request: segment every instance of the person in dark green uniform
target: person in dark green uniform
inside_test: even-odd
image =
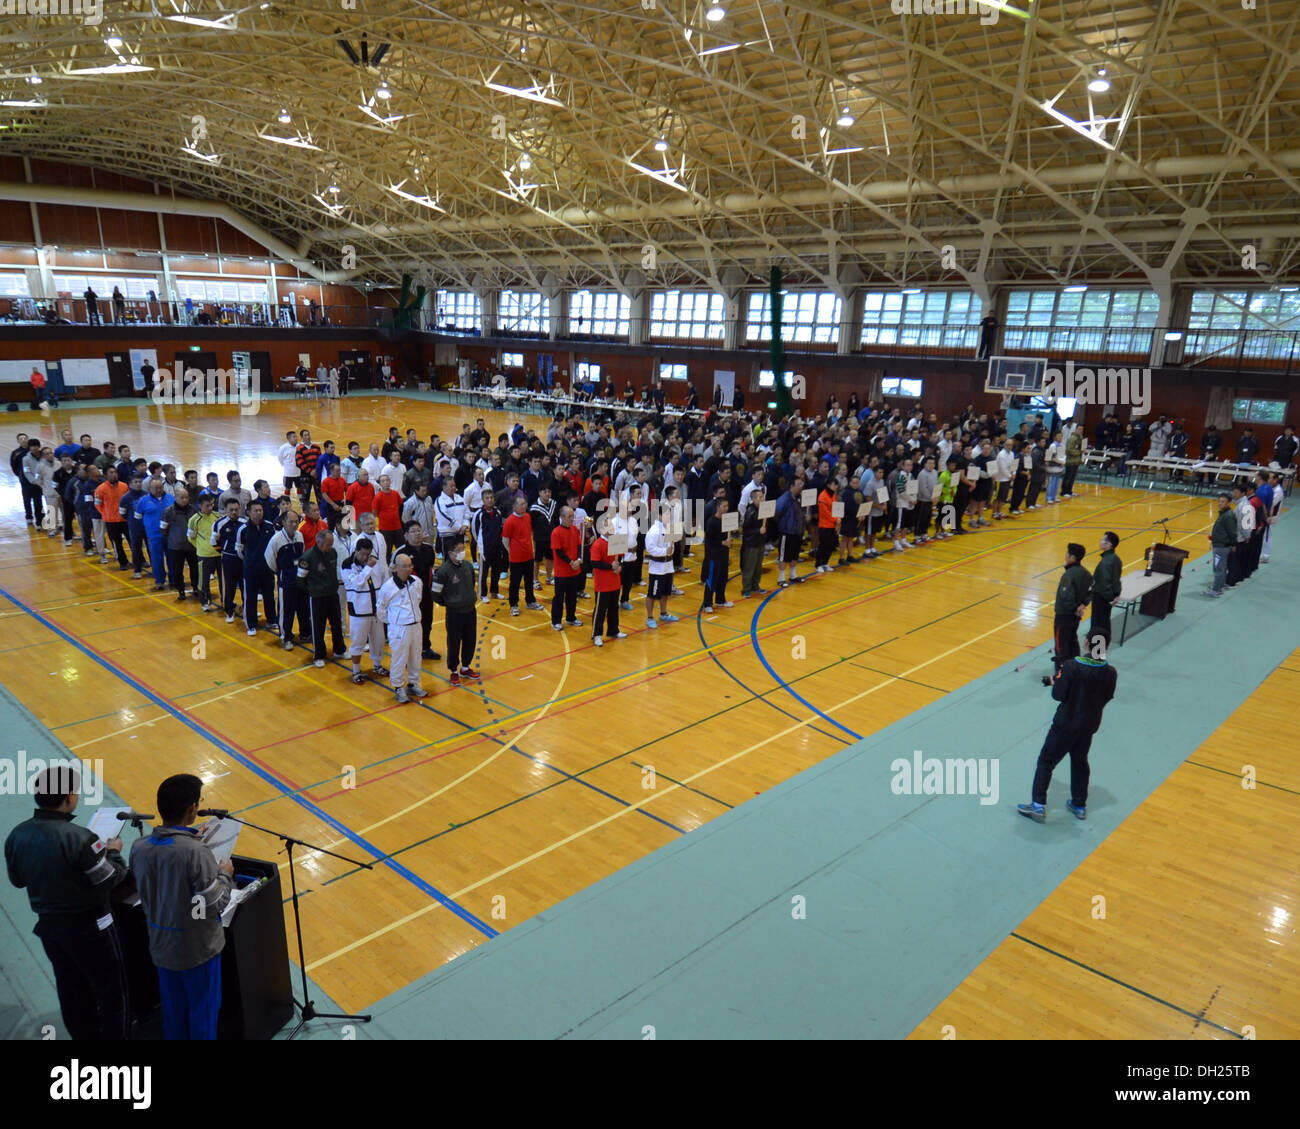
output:
[[[33,788],[37,806],[32,818],[16,826],[6,840],[4,850],[9,879],[15,887],[26,889],[31,907],[38,916],[35,930],[52,965],[60,1008],[68,1036],[75,1040],[126,1040],[129,1036],[128,992],[122,948],[110,907],[109,892],[128,876],[119,837],[103,842],[88,828],[72,822],[80,797],[80,777],[72,766],[53,765],[38,775]]]
[[[1088,631],[1090,636],[1099,631],[1103,631],[1108,639],[1111,634],[1111,609],[1120,596],[1122,581],[1122,562],[1115,552],[1120,539],[1116,533],[1107,530],[1100,540],[1101,556],[1093,573],[1092,606],[1091,622]]]
[[[1086,553],[1084,546],[1077,543],[1068,543],[1064,571],[1059,583],[1055,603],[1054,638],[1055,651],[1053,657],[1055,676],[1059,676],[1062,665],[1080,653],[1078,630],[1080,617],[1087,611],[1092,588],[1092,576],[1081,562]],[[1054,678],[1044,676],[1043,685],[1050,686]]]

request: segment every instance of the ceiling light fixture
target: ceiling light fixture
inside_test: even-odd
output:
[[[378,98],[382,100],[387,100],[391,98],[391,93],[387,85],[386,81],[382,81],[376,93]]]
[[[542,93],[540,88],[518,88],[492,82],[484,82],[485,87],[492,90],[527,100],[562,108],[565,104]]]
[[[33,73],[27,77],[27,82],[32,85],[40,85],[43,81],[39,75]]]
[[[864,147],[860,146],[851,146],[828,150],[824,155],[829,156],[848,154],[864,151]]]
[[[290,124],[292,120],[290,113],[286,109],[282,108],[277,120],[282,124]]]
[[[665,139],[661,137],[654,144],[655,151],[660,152],[666,152],[668,149],[668,144]]]
[[[1074,284],[1063,287],[1063,293],[1077,293],[1086,292],[1089,287],[1085,284]]]
[[[110,48],[115,50],[123,45],[123,39],[114,32],[105,38],[105,44]]]
[[[835,124],[841,128],[846,128],[850,127],[855,123],[855,119],[850,112],[849,107],[843,107]]]
[[[905,288],[900,292],[905,295],[921,294],[922,292],[921,288],[911,287],[913,288]]]
[[[719,22],[726,18],[726,10],[720,4],[714,3],[708,9],[705,17],[708,22],[713,23]]]
[[[1096,93],[1102,93],[1110,90],[1110,84],[1106,77],[1107,71],[1105,67],[1098,69],[1097,76],[1087,83],[1089,91]]]
[[[531,160],[528,154],[524,153],[521,157],[519,163],[519,168],[522,170],[527,170],[531,168]]]

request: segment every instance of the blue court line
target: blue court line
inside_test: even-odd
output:
[[[794,690],[772,667],[767,660],[759,643],[757,629],[759,619],[766,605],[784,590],[777,588],[762,600],[755,612],[751,622],[750,635],[755,652],[765,668],[778,685],[811,711],[847,734],[854,740],[862,740],[862,736],[837,721],[808,701]]]
[[[121,671],[1,587],[0,595],[138,692],[227,755],[261,778],[356,845],[373,854],[380,862],[485,935],[490,938],[498,935],[495,930],[408,869],[385,855],[383,851],[294,791],[273,775],[248,759],[219,738],[203,729],[191,719],[129,675]]]
[[[718,668],[749,694],[758,702],[774,709],[793,720],[799,720],[796,716],[762,695],[756,691],[727,668],[713,652],[709,651],[709,656]],[[697,630],[701,644],[707,648],[708,645],[703,632],[703,612],[702,607],[696,613]],[[828,733],[823,729],[813,726],[812,730],[833,740],[841,740],[832,733]],[[771,668],[763,657],[761,651],[758,652],[759,657],[771,673]],[[785,689],[790,690],[788,684],[781,682]],[[761,611],[762,604],[760,604],[759,611]],[[758,614],[756,611],[755,620]]]

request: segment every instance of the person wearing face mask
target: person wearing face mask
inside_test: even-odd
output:
[[[479,678],[479,673],[471,667],[477,642],[476,588],[474,568],[465,558],[466,547],[463,539],[445,542],[447,557],[433,574],[431,585],[434,599],[444,606],[447,643],[447,662],[450,673],[449,680],[453,686]]]

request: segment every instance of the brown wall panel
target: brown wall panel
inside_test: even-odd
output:
[[[60,162],[50,161],[33,157],[30,162],[33,183],[42,185],[92,188],[94,184],[94,173],[92,168]]]
[[[101,228],[105,246],[117,250],[160,250],[161,246],[156,214],[152,213],[99,208]]]
[[[5,242],[34,244],[36,240],[29,202],[21,201],[0,201],[0,236]]]
[[[97,209],[90,207],[37,204],[42,237],[46,244],[77,247],[99,247],[101,243]]]
[[[215,237],[218,241],[221,254],[226,255],[251,256],[267,255],[266,248],[222,220],[215,220],[214,225]]]
[[[211,254],[215,254],[219,251],[214,223],[210,218],[182,215],[163,215],[166,244],[169,252]]]

